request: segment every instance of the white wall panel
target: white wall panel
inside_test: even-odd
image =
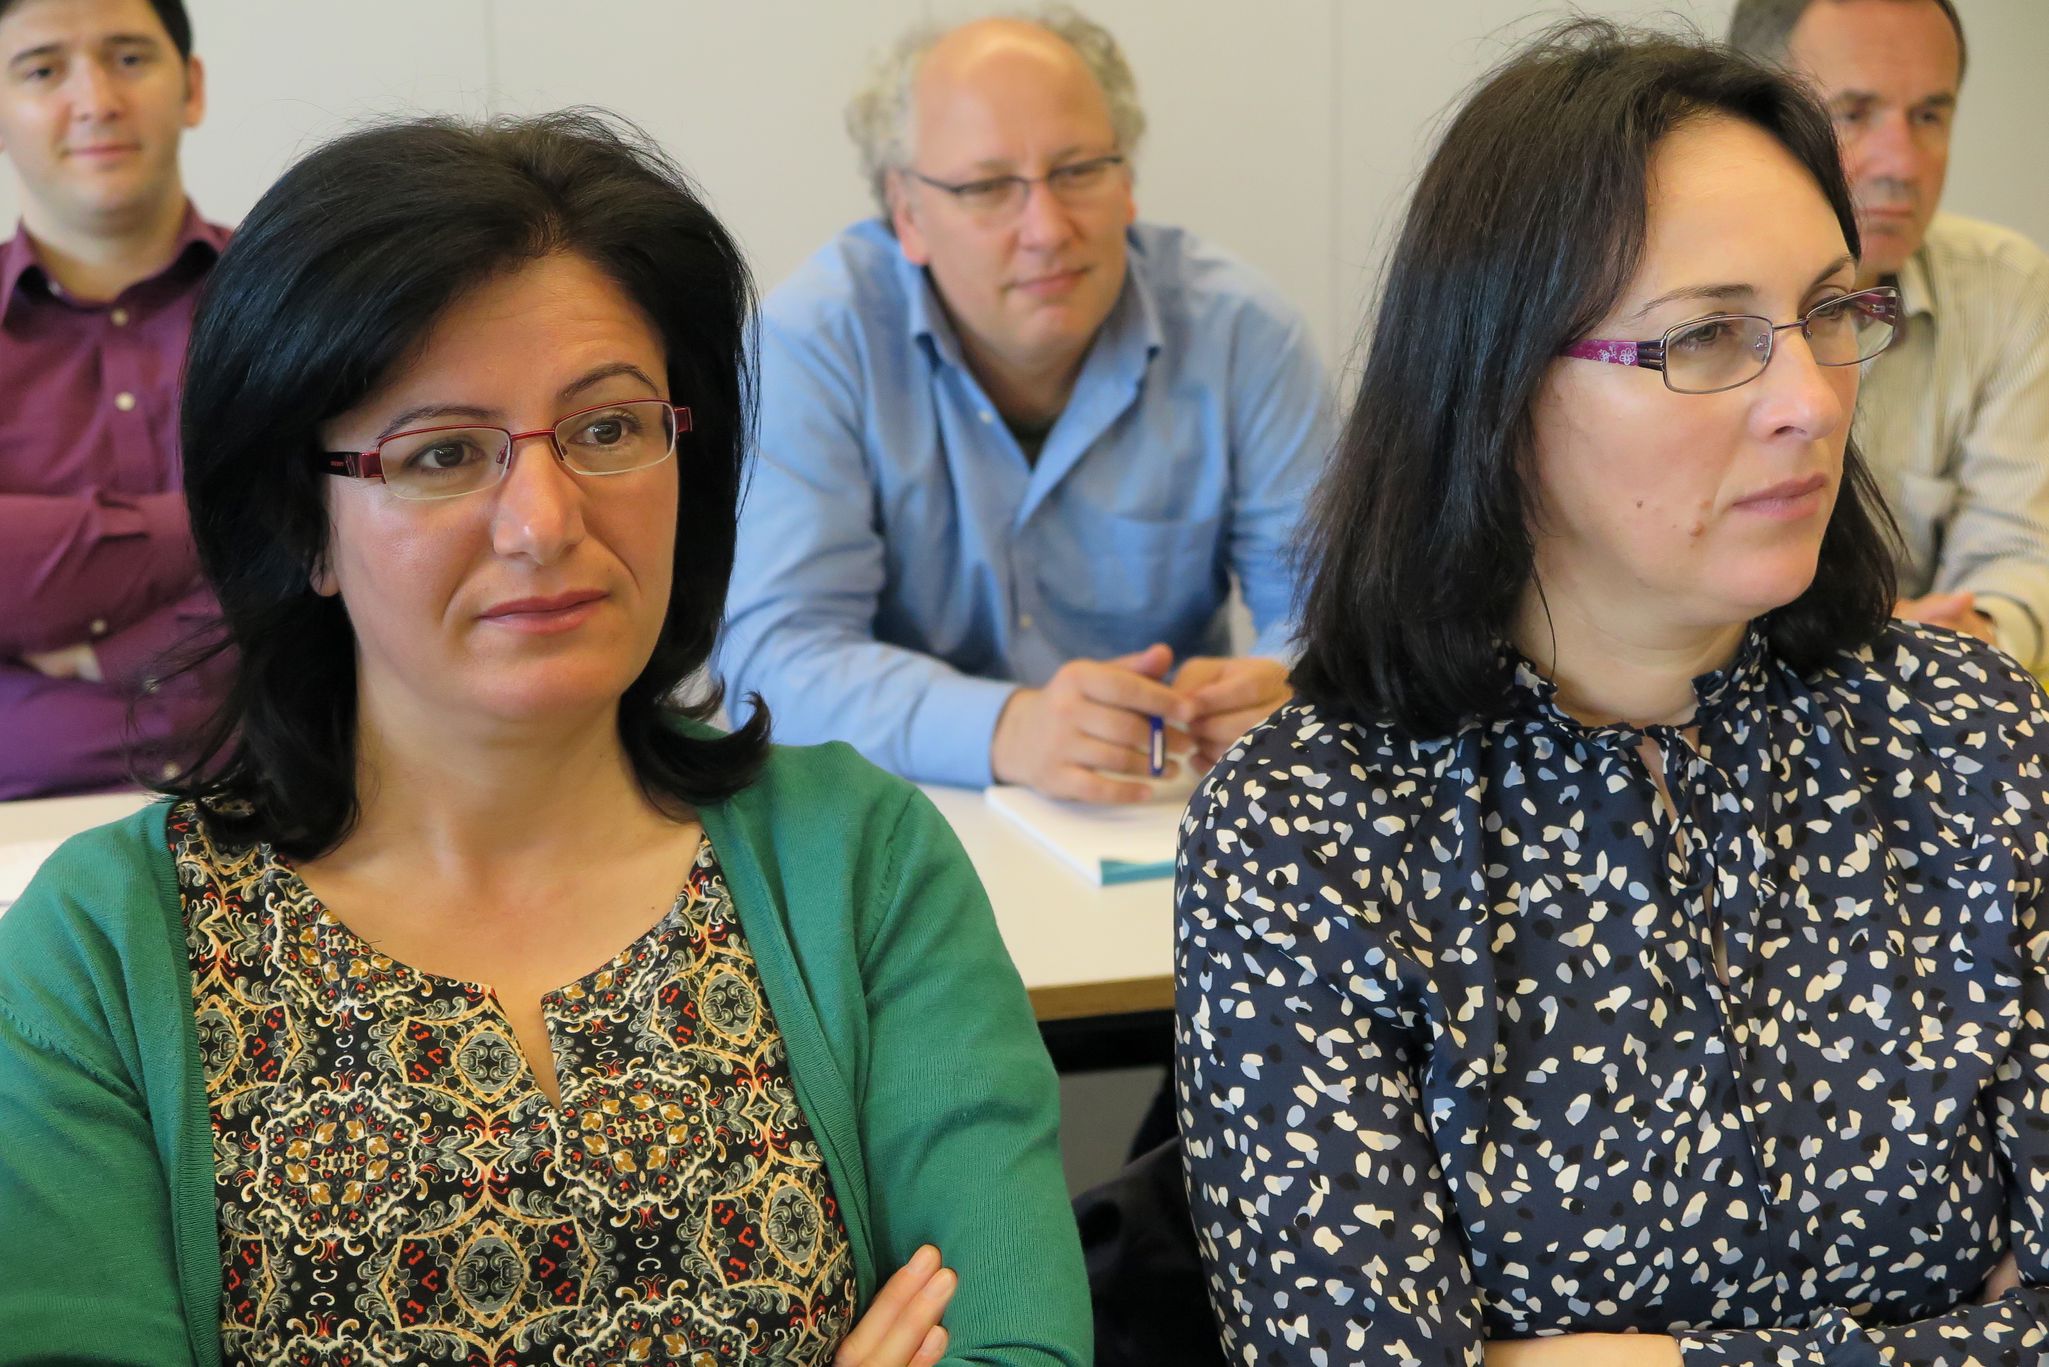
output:
[[[188,181],[206,213],[237,219],[292,157],[322,137],[368,116],[414,111],[539,110],[577,102],[611,106],[651,130],[699,178],[750,254],[763,287],[772,287],[833,232],[869,208],[840,114],[871,57],[904,26],[927,14],[949,19],[981,12],[973,0],[883,0],[858,6],[803,0],[594,0],[573,9],[542,0],[188,0],[210,76],[212,111],[186,144]],[[1087,7],[1118,34],[1130,55],[1153,126],[1139,166],[1141,212],[1185,224],[1252,260],[1304,311],[1332,360],[1348,360],[1399,209],[1448,109],[1482,70],[1566,7],[1555,0],[1452,0],[1432,5],[1353,0],[1095,0]],[[2037,75],[2049,59],[2049,0],[1960,0],[1974,40],[1947,201],[1956,209],[2010,224],[2049,245],[2049,163],[2040,149],[2049,125]],[[1718,33],[1733,0],[1589,0],[1584,10],[1655,22],[1689,19]],[[0,226],[19,212],[11,176],[0,176]]]
[[[491,0],[499,107],[529,113],[570,104],[598,104],[624,114],[656,136],[699,181],[747,253],[765,292],[835,232],[870,209],[870,200],[841,120],[844,106],[871,60],[901,28],[924,16],[921,0],[878,0],[855,7],[790,0],[643,2],[599,0],[577,9],[573,23],[559,0]]]
[[[1690,24],[1717,34],[1732,0],[1609,0],[1575,6],[1533,5],[1526,0],[1469,0],[1436,6],[1405,6],[1400,25],[1389,23],[1389,11],[1378,5],[1338,0],[1339,85],[1334,101],[1340,183],[1335,278],[1347,305],[1341,329],[1347,373],[1356,373],[1358,344],[1415,180],[1449,120],[1476,82],[1524,41],[1573,12],[1638,23],[1659,22],[1668,29]]]
[[[2015,227],[2049,250],[2049,94],[2044,94],[2043,73],[2049,66],[2049,0],[1958,0],[1971,48],[1954,137],[1946,209]]]

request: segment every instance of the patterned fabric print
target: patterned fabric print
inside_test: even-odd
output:
[[[1635,729],[1576,725],[1526,664],[1515,669],[1513,717],[1421,743],[1292,704],[1228,754],[1190,805],[1178,877],[1177,1078],[1198,1237],[1234,1363],[1482,1363],[1485,1339],[1628,1329],[1676,1334],[1687,1363],[2036,1364],[2049,1344],[2049,977],[2041,901],[2049,844],[2048,716],[2040,690],[2002,654],[1943,632],[1895,625],[1871,649],[1803,681],[1752,635],[1734,666],[1698,680],[1698,749],[1671,728],[1652,728],[1677,816],[1658,806]],[[2011,1240],[2025,1286],[1982,1308],[1975,1295]]]
[[[209,1093],[223,1267],[222,1346],[228,1363],[283,1364],[826,1363],[852,1324],[856,1291],[847,1236],[817,1144],[793,1089],[783,1045],[708,841],[670,913],[608,965],[543,1000],[563,1096],[558,1111],[538,1088],[496,999],[484,988],[419,973],[376,952],[326,913],[300,879],[267,848],[216,845],[193,804],[180,804],[168,823],[181,881],[200,1045]]]

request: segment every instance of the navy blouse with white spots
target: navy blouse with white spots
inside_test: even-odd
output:
[[[1289,705],[1227,754],[1189,806],[1178,879],[1177,1080],[1195,1223],[1230,1361],[1243,1364],[1482,1363],[1484,1341],[1562,1332],[1672,1333],[1688,1364],[2032,1364],[2049,1359],[2049,913],[2049,710],[2036,683],[2002,654],[1944,632],[1894,624],[1873,647],[1803,679],[1752,633],[1730,668],[1697,680],[1697,743],[1670,728],[1583,727],[1526,663],[1514,666],[1511,716],[1426,742]],[[1981,1307],[1980,1285],[2011,1245],[2024,1285]],[[1672,807],[1663,806],[1638,746],[1647,733],[1660,746]]]

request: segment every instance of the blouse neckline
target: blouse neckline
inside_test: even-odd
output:
[[[1665,745],[1689,729],[1718,727],[1732,717],[1751,713],[1772,669],[1768,640],[1758,622],[1750,622],[1731,661],[1722,667],[1697,675],[1690,681],[1696,703],[1692,718],[1680,723],[1637,723],[1622,721],[1593,725],[1573,717],[1558,701],[1556,683],[1513,646],[1505,642],[1499,647],[1509,678],[1513,716],[1538,721],[1566,735],[1603,748],[1632,748],[1646,738]]]
[[[425,984],[442,986],[498,999],[495,985],[425,970],[381,950],[338,916],[304,880],[293,862],[284,854],[269,849],[267,863],[273,876],[284,882],[289,904],[299,907],[338,939],[339,946],[364,957],[383,960],[394,973]],[[542,1005],[559,1004],[571,991],[590,988],[599,978],[619,972],[645,946],[665,933],[677,918],[690,889],[691,873],[687,870],[676,891],[653,922],[598,965],[542,993]],[[694,871],[709,845],[709,834],[701,831],[688,868]]]

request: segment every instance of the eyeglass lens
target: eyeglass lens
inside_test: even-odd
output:
[[[1064,203],[1075,204],[1085,202],[1111,186],[1118,163],[1115,158],[1093,158],[1054,168],[1043,177],[1048,190]],[[1005,215],[1022,209],[1028,196],[1031,182],[1021,176],[1004,176],[969,183],[955,190],[956,199],[967,209],[978,214]]]
[[[1667,339],[1664,354],[1666,382],[1679,392],[1706,393],[1734,387],[1756,377],[1767,366],[1773,346],[1774,328],[1768,320],[1748,315],[1707,319],[1675,330]],[[1823,365],[1849,365],[1870,359],[1886,349],[1893,337],[1897,304],[1887,295],[1858,293],[1825,303],[1808,313],[1803,324],[1815,361]]]
[[[476,492],[500,480],[509,466],[508,433],[501,428],[467,427],[398,434],[379,446],[384,481],[400,498],[438,499]],[[618,474],[659,464],[673,452],[676,438],[673,411],[662,401],[631,401],[575,414],[556,425],[552,435],[557,454],[572,471],[591,476]]]

